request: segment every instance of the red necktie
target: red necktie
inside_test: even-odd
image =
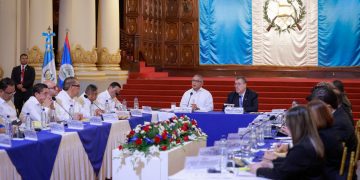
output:
[[[25,70],[23,65],[21,65],[21,85],[23,82],[24,76],[24,72]]]

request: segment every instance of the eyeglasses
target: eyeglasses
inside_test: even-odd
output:
[[[192,80],[192,82],[201,83],[203,81],[201,80]]]
[[[75,84],[71,86],[80,87],[80,84]]]

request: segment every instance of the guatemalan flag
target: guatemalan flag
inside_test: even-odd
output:
[[[72,64],[71,56],[70,51],[70,46],[68,38],[68,33],[66,33],[65,41],[64,43],[62,56],[60,69],[59,72],[59,80],[58,85],[62,90],[64,80],[68,77],[74,77],[74,70]]]
[[[45,32],[43,32],[42,35],[46,37],[45,41],[45,48],[44,59],[42,69],[42,74],[41,81],[43,82],[46,80],[50,80],[54,82],[55,83],[57,82],[56,77],[56,71],[54,54],[51,39],[52,36],[55,36],[55,33]]]
[[[199,36],[200,60],[200,64],[206,65],[213,64],[223,65],[225,64],[248,65],[298,66],[345,67],[360,66],[360,0],[201,0],[199,3],[199,16],[200,32]]]

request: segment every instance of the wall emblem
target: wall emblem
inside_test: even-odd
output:
[[[278,31],[280,35],[282,32],[286,32],[290,33],[290,30],[296,31],[297,30],[301,31],[302,29],[301,25],[300,24],[304,18],[306,13],[302,0],[266,0],[263,7],[264,18],[268,24],[268,28],[265,30],[270,31],[273,27],[275,31]]]

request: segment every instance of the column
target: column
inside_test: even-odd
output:
[[[116,70],[116,71],[120,70],[120,63],[121,59],[119,45],[120,47],[120,33],[119,10],[119,0],[100,0],[98,10],[98,37],[97,35],[98,54],[99,56],[97,65],[98,65],[99,70]]]
[[[65,38],[66,32],[68,29],[69,33],[69,40],[70,44],[72,61],[74,66],[75,72],[78,76],[82,72],[97,71],[95,63],[97,62],[96,41],[96,25],[95,4],[95,0],[60,0],[59,21],[59,36],[58,43],[59,51],[58,62],[60,62]]]
[[[36,71],[37,79],[41,78],[41,71],[43,62],[45,47],[45,40],[43,36],[42,37],[42,32],[46,32],[49,26],[53,30],[53,6],[52,1],[46,0],[30,0],[29,3],[29,22],[28,29],[29,27],[28,38],[28,48],[29,64],[34,67]]]

